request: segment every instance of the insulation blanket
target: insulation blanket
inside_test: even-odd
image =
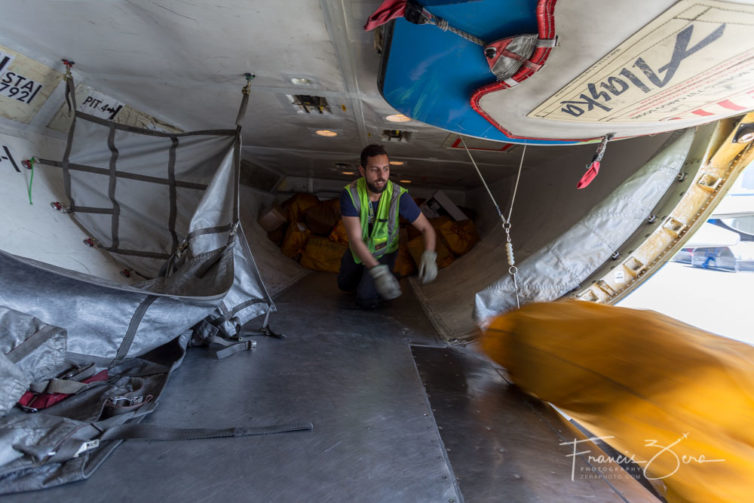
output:
[[[633,310],[578,301],[562,301],[553,303],[534,303],[494,319],[482,337],[482,349],[493,359],[505,367],[516,384],[528,392],[555,405],[638,465],[668,501],[711,502],[739,502],[751,500],[754,476],[754,368],[754,348],[746,344],[716,336],[654,312]]]
[[[647,218],[676,178],[693,146],[694,131],[686,131],[638,170],[604,200],[593,207],[585,217],[544,247],[531,255],[518,265],[517,281],[521,303],[554,301],[578,287],[581,282],[608,260]],[[487,319],[516,307],[516,286],[511,276],[507,274],[475,295],[474,315],[477,322],[483,325]],[[699,140],[704,141],[705,136],[700,134]]]

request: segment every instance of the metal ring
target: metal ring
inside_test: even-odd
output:
[[[508,271],[509,273],[509,274],[513,275],[517,274],[518,270],[516,266],[510,266]]]

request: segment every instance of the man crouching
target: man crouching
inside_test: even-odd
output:
[[[433,281],[437,275],[435,244],[436,240],[434,229],[405,189],[389,180],[390,166],[387,154],[382,146],[373,144],[362,149],[360,160],[360,178],[345,187],[340,200],[342,216],[350,247],[343,256],[337,283],[341,290],[356,293],[357,305],[369,309],[377,307],[381,299],[392,300],[402,295],[399,283],[392,272],[396,259],[399,243],[399,215],[405,218],[422,233],[425,250],[422,255],[419,271],[419,278],[422,283]]]

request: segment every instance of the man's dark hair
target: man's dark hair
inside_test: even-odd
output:
[[[360,157],[361,166],[366,167],[368,157],[373,157],[379,155],[388,155],[382,145],[374,144],[370,144],[364,148],[361,152]]]

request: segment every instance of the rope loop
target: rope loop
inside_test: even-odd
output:
[[[523,149],[509,209],[508,218],[506,219],[489,187],[462,136],[461,141],[468,155],[470,160],[476,171],[494,206],[501,220],[503,229],[506,234],[506,253],[509,267],[507,272],[511,275],[515,290],[516,304],[520,309],[520,294],[516,276],[519,269],[515,265],[514,251],[510,232],[512,227],[511,219],[513,207],[520,179],[526,148],[525,144]]]
[[[74,66],[75,62],[70,60],[65,59],[61,59],[66,69],[65,77],[68,78],[72,76],[71,72],[71,68]]]
[[[246,84],[242,90],[243,95],[248,95],[250,94],[251,86],[251,82],[255,77],[255,75],[250,73],[245,73],[244,75],[246,79]]]

